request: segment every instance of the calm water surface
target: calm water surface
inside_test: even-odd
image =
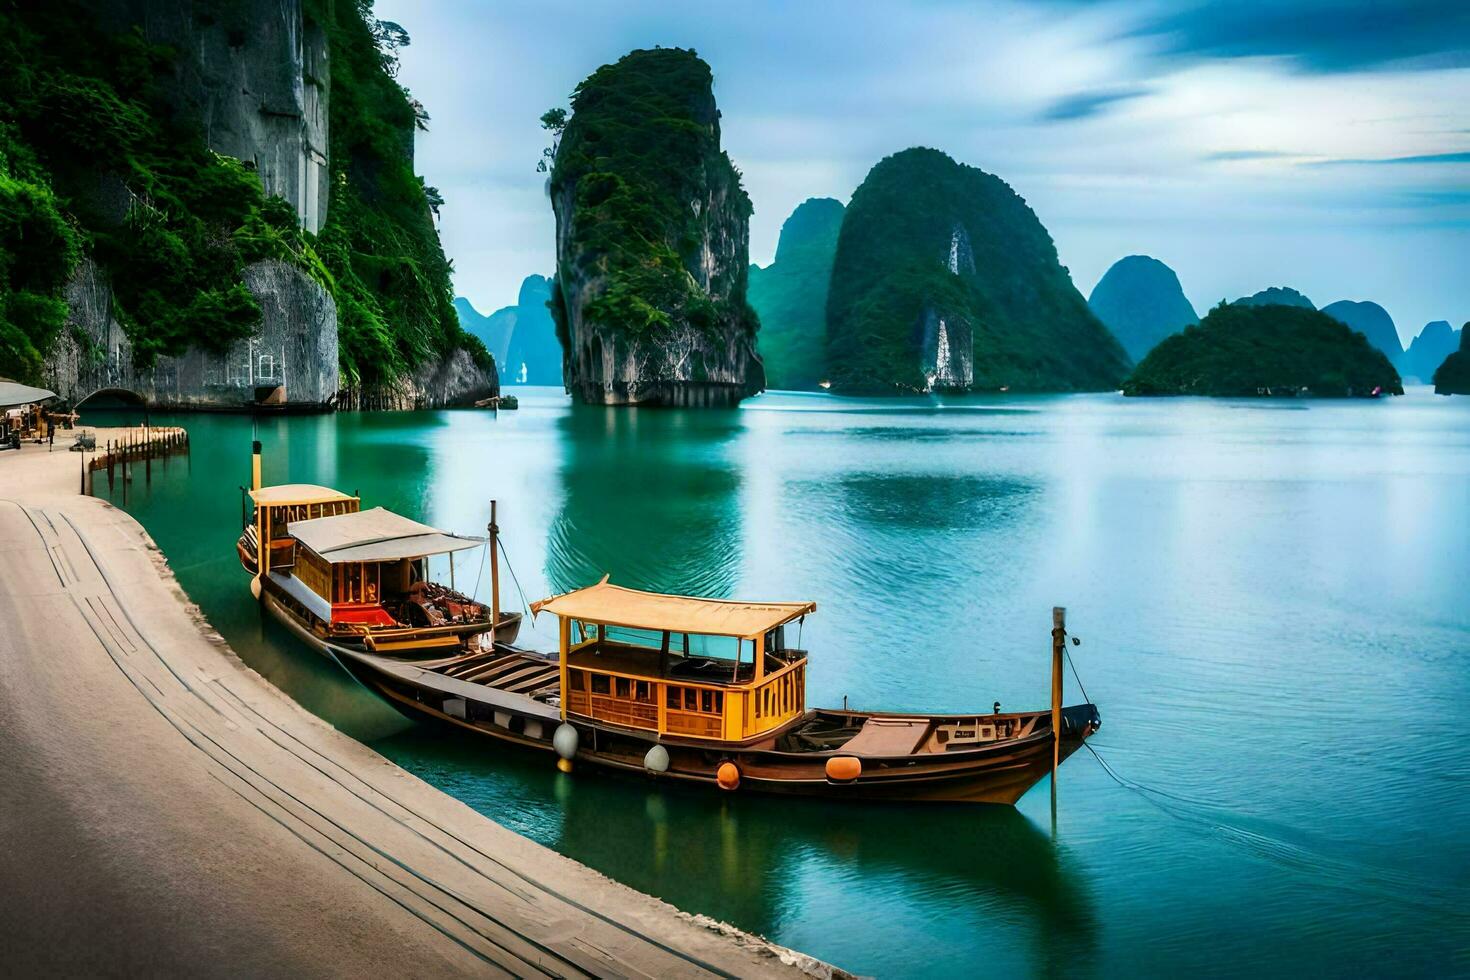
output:
[[[134,478],[128,504],[158,540],[186,589],[247,661],[309,708],[493,819],[635,887],[865,973],[903,977],[977,966],[1014,975],[1454,973],[1470,969],[1470,400],[1412,394],[1376,403],[1128,401],[1113,396],[889,401],[769,393],[734,411],[574,409],[558,391],[531,389],[518,412],[391,413],[259,420],[267,482],[317,482],[361,493],[365,501],[463,532],[482,531],[495,496],[513,570],[527,599],[596,581],[703,595],[817,600],[802,642],[812,650],[809,702],[905,710],[1045,707],[1051,605],[1068,606],[1076,666],[1105,723],[1094,743],[1131,789],[1082,752],[1061,770],[1055,827],[1046,782],[1011,809],[840,805],[709,794],[585,771],[558,775],[548,758],[411,726],[260,616],[233,553],[253,422],[243,417],[188,415],[193,454]],[[461,589],[481,578],[478,551],[455,567]],[[545,620],[522,639],[554,649],[555,623]]]

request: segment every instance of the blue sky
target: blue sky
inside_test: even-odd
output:
[[[377,16],[402,23],[414,40],[403,52],[400,79],[426,106],[433,120],[417,142],[417,170],[447,198],[440,232],[456,268],[455,289],[485,311],[513,302],[523,276],[554,271],[554,223],[536,163],[545,140],[537,120],[595,68],[638,46],[693,46],[713,67],[726,149],[742,171],[753,206],[751,260],[769,263],[783,219],[807,196],[847,198],[878,158],[911,145],[930,145],[1006,179],[1040,215],[1084,296],[1117,257],[1146,252],[1173,266],[1197,309],[1272,285],[1296,286],[1320,306],[1339,299],[1371,299],[1387,307],[1406,341],[1432,319],[1470,320],[1470,1],[1252,0],[1215,4],[1145,0],[985,0],[929,3],[748,0],[722,4],[600,0],[478,3],[378,0]]]

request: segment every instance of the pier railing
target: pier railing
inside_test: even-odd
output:
[[[119,481],[122,489],[122,502],[126,505],[129,483],[134,479],[138,466],[142,466],[145,483],[151,483],[153,461],[158,458],[166,465],[169,457],[189,454],[189,437],[186,429],[175,426],[140,426],[121,431],[97,446],[90,459],[83,453],[81,491],[95,496],[96,473],[106,471],[108,497],[112,495]]]

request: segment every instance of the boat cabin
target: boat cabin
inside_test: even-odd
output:
[[[760,603],[696,598],[643,592],[611,585],[605,579],[599,584],[531,604],[533,614],[546,610],[559,618],[561,715],[670,736],[741,743],[762,737],[805,715],[806,652],[788,645],[788,627],[816,609],[815,602]]]
[[[287,598],[329,629],[391,629],[406,626],[431,628],[482,619],[487,612],[476,603],[429,580],[427,564],[429,557],[482,546],[483,538],[448,533],[379,508],[359,510],[359,499],[324,487],[297,486],[264,488],[250,493],[257,505],[255,528],[261,542],[259,572]],[[446,645],[457,642],[452,635],[444,637]]]

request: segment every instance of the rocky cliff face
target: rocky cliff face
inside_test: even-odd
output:
[[[765,378],[755,345],[757,319],[746,302],[750,202],[727,155],[720,148],[719,120],[708,66],[689,50],[636,51],[594,73],[578,87],[555,159],[550,187],[557,228],[556,306],[566,389],[580,401],[602,404],[728,405],[763,389]]]
[[[423,362],[409,375],[387,384],[356,386],[342,389],[337,396],[335,407],[342,410],[421,410],[472,406],[475,402],[500,394],[497,372],[477,365],[465,349],[456,349],[449,354]]]
[[[937,150],[915,147],[879,162],[853,195],[843,221],[832,273],[827,312],[828,357],[834,390],[857,393],[898,394],[939,390],[1102,390],[1117,387],[1127,370],[1127,355],[1088,308],[1059,261],[1051,237],[1025,202],[999,178],[956,162]]]
[[[1368,301],[1359,302],[1342,300],[1323,307],[1322,312],[1333,317],[1351,328],[1364,334],[1372,345],[1380,350],[1397,366],[1401,365],[1404,352],[1395,324],[1385,309],[1376,303]]]
[[[759,346],[770,388],[814,391],[828,375],[826,359],[825,316],[832,269],[845,208],[838,200],[814,197],[800,204],[783,225],[774,262],[764,269],[752,265],[749,274],[749,301],[760,317]]]
[[[1131,359],[1138,362],[1164,338],[1198,322],[1198,317],[1183,291],[1175,272],[1163,262],[1148,256],[1132,255],[1119,260],[1111,266],[1097,284],[1088,300],[1089,307],[1120,342]]]
[[[203,4],[189,0],[91,0],[90,4],[115,32],[139,27],[148,42],[170,46],[182,55],[174,61],[172,77],[164,86],[165,96],[180,123],[201,128],[206,144],[217,153],[254,164],[266,192],[290,202],[306,230],[317,234],[325,224],[329,199],[328,118],[330,71],[327,39],[321,27],[304,17],[301,0],[238,0],[232,3]]]
[[[262,405],[330,406],[338,388],[338,364],[336,308],[327,289],[295,267],[279,261],[255,262],[244,269],[245,284],[261,307],[261,321],[253,335],[216,352],[195,346],[178,356],[157,356],[149,367],[135,366],[131,342],[114,313],[111,285],[91,259],[82,261],[65,292],[70,313],[68,326],[48,359],[49,377],[57,394],[73,403],[97,392],[115,389],[136,393],[151,405],[163,408],[240,410]]]
[[[1465,330],[1454,330],[1448,321],[1430,321],[1414,339],[1405,353],[1402,372],[1405,376],[1421,383],[1430,383],[1440,365],[1463,343]]]

